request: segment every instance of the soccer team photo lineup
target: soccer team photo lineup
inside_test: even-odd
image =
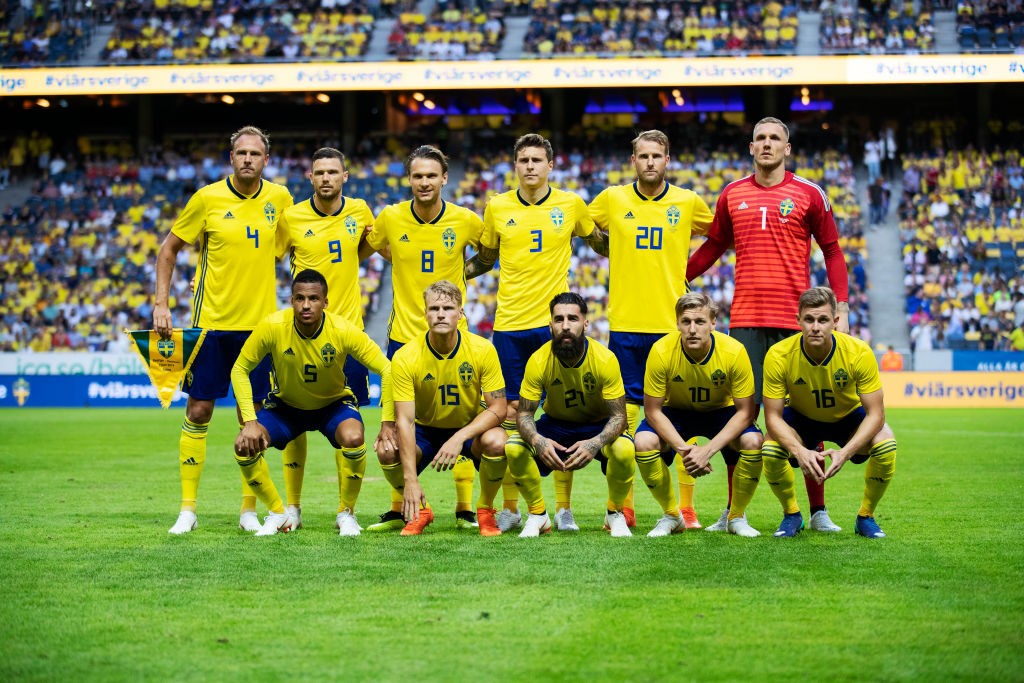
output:
[[[356,507],[371,450],[391,491],[391,504],[366,531],[420,535],[436,519],[419,476],[427,469],[452,473],[456,494],[455,524],[491,537],[514,531],[523,538],[578,530],[571,499],[574,473],[596,460],[608,483],[603,526],[612,537],[630,537],[639,523],[655,538],[703,528],[694,507],[695,480],[711,472],[716,453],[728,472],[727,506],[707,529],[749,538],[761,535],[744,513],[763,477],[783,509],[775,537],[792,537],[804,530],[840,533],[825,503],[825,483],[850,462],[863,468],[863,500],[852,519],[853,533],[869,539],[885,538],[874,512],[895,473],[897,441],[887,422],[878,362],[869,344],[850,334],[849,276],[829,195],[820,185],[787,169],[793,151],[788,124],[771,115],[753,123],[747,145],[749,171],[723,187],[712,212],[702,197],[667,180],[673,149],[662,130],[642,130],[627,144],[631,181],[606,187],[590,201],[550,183],[557,159],[550,140],[534,132],[516,138],[508,164],[515,186],[489,197],[481,214],[445,199],[450,158],[435,145],[419,145],[403,159],[404,184],[413,197],[372,212],[365,200],[344,195],[348,158],[335,147],[318,147],[307,162],[311,196],[295,204],[289,188],[264,177],[272,157],[270,136],[255,125],[241,126],[228,137],[230,174],[199,187],[175,218],[157,253],[151,331],[132,333],[133,342],[151,369],[174,357],[183,390],[188,395],[179,442],[181,508],[170,534],[185,535],[199,527],[198,495],[213,407],[233,389],[241,428],[233,449],[242,478],[239,528],[263,537],[302,528],[301,497],[309,431],[323,434],[335,451],[339,497],[335,527],[342,537],[362,534]],[[360,262],[375,254],[389,262],[393,293],[385,352],[364,332]],[[689,284],[718,262],[728,248],[735,250],[727,335],[717,330],[720,304]],[[607,295],[593,303],[571,290],[574,263],[584,248],[607,265]],[[469,330],[467,284],[482,276],[497,279],[491,317]],[[370,449],[359,407],[370,405],[370,371],[379,377],[380,424]],[[663,516],[654,521],[636,519],[636,482],[648,488]],[[278,310],[277,258],[288,261],[290,305]],[[828,285],[812,286],[812,243],[820,253]],[[594,304],[606,322],[607,344],[589,335]],[[284,498],[275,483],[267,453],[282,452]],[[184,288],[175,270],[194,249],[196,267]],[[802,474],[810,509],[797,503],[796,471]],[[191,296],[187,319],[183,319],[174,296]],[[544,477],[554,481],[554,505],[541,492]],[[691,256],[691,240],[704,238]]]

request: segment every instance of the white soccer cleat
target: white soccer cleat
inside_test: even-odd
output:
[[[279,513],[270,512],[265,519],[264,523],[255,533],[256,536],[267,536],[274,535],[280,532],[287,533],[290,529],[288,516],[285,512]]]
[[[704,530],[710,532],[728,532],[728,518],[729,510],[727,507],[722,513],[719,519],[713,524],[705,528]]]
[[[571,508],[559,508],[556,512],[554,518],[554,525],[556,530],[566,532],[579,532],[580,528],[576,523]]]
[[[682,533],[685,529],[685,521],[681,515],[674,516],[666,514],[659,520],[654,528],[648,533],[648,537],[663,537],[678,533]]]
[[[827,511],[823,509],[816,512],[811,516],[809,527],[813,530],[824,532],[829,532],[833,533],[842,531],[842,528],[835,524],[830,518]]]
[[[738,518],[732,519],[728,521],[728,529],[729,533],[743,537],[751,538],[760,536],[760,532],[755,529],[749,524],[744,515]]]
[[[348,537],[359,536],[362,529],[358,523],[354,514],[350,509],[346,509],[336,515],[336,527],[339,531],[340,536]]]
[[[604,522],[605,526],[609,531],[612,537],[631,537],[632,534],[629,528],[624,514],[620,511],[612,512],[610,511],[606,513]]]
[[[190,510],[182,510],[179,515],[174,525],[169,529],[168,533],[175,535],[182,535],[188,533],[197,528],[197,516],[195,512]]]
[[[504,508],[496,514],[496,521],[499,531],[505,532],[513,528],[519,528],[523,527],[523,519],[521,513],[512,511]]]
[[[518,535],[522,538],[537,537],[543,534],[549,533],[552,528],[550,519],[547,513],[537,515],[529,514],[525,523],[522,532]]]
[[[301,508],[299,506],[289,505],[286,509],[286,514],[288,518],[291,530],[296,530],[302,528]]]
[[[245,511],[240,514],[239,521],[239,528],[244,531],[253,532],[259,531],[262,527],[256,512],[254,511]]]

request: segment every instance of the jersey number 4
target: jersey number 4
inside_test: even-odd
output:
[[[247,238],[254,240],[254,247],[258,249],[259,247],[259,229],[254,229],[250,226],[246,226]]]

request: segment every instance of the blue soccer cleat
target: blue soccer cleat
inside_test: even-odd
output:
[[[778,528],[773,535],[776,537],[795,537],[804,527],[803,515],[799,512],[790,514],[785,514],[783,519]]]
[[[874,517],[868,516],[867,517],[858,515],[856,519],[855,528],[855,534],[868,538],[885,538],[886,535],[875,520]]]

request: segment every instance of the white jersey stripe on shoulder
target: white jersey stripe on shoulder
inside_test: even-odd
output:
[[[831,211],[830,202],[827,194],[819,185],[803,177],[794,174],[794,179],[802,183],[813,187],[821,196],[826,213]]]

